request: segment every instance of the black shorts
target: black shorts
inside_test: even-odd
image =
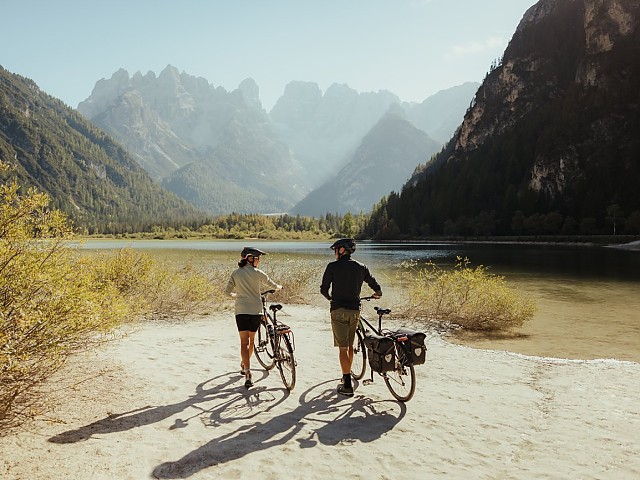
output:
[[[248,331],[255,332],[257,331],[263,315],[242,314],[238,314],[236,317],[236,322],[238,331]]]

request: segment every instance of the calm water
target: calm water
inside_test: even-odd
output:
[[[354,257],[368,264],[374,273],[394,271],[400,263],[406,260],[414,260],[420,263],[429,261],[445,266],[453,265],[457,256],[470,258],[472,265],[485,265],[493,273],[505,276],[508,282],[536,302],[538,310],[533,320],[522,328],[516,338],[481,339],[469,337],[457,341],[475,347],[513,351],[525,354],[578,359],[611,358],[640,362],[640,252],[619,250],[602,247],[536,245],[425,243],[386,243],[360,242]],[[192,241],[188,240],[110,241],[90,240],[83,247],[87,249],[108,249],[128,246],[156,252],[164,256],[171,255],[207,259],[226,251],[232,259],[247,241]],[[252,242],[257,246],[273,254],[283,253],[332,260],[329,242]]]

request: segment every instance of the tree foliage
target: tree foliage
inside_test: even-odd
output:
[[[66,244],[71,237],[71,232],[65,216],[61,212],[48,209],[48,196],[31,189],[24,195],[19,195],[17,181],[0,185],[0,427],[9,424],[28,412],[34,404],[30,392],[62,364],[70,352],[83,348],[98,338],[94,334],[107,332],[129,308],[109,285],[95,286],[88,277],[87,269],[78,269]]]
[[[161,316],[188,313],[212,300],[212,288],[206,277],[191,270],[189,266],[170,268],[130,251],[116,252],[105,258],[79,255],[71,242],[74,238],[68,219],[61,211],[50,208],[48,196],[31,188],[22,195],[17,180],[0,184],[0,432],[37,412],[40,399],[37,388],[74,353],[107,339],[107,334],[121,322],[145,316]],[[11,168],[0,161],[0,171],[6,174]]]
[[[583,10],[569,2],[558,4],[554,11],[522,26],[515,34],[501,61],[494,64],[477,93],[463,125],[448,145],[397,194],[392,194],[374,209],[368,231],[376,238],[388,238],[392,226],[400,237],[420,237],[427,231],[434,235],[557,235],[567,232],[587,234],[633,234],[633,222],[627,224],[625,216],[640,210],[640,105],[637,86],[640,81],[640,28],[623,32],[608,21],[611,5],[606,2],[598,5],[587,28],[615,38],[612,48],[594,53],[588,42]],[[632,18],[640,12],[637,2],[626,2],[622,8]]]

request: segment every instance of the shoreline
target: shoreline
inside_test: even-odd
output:
[[[596,237],[582,236],[586,240],[577,240],[570,237],[561,237],[565,240],[560,240],[556,237],[548,237],[540,236],[536,238],[508,236],[504,237],[488,237],[484,239],[451,238],[395,239],[378,240],[370,239],[357,239],[357,241],[367,243],[394,244],[465,244],[495,244],[518,245],[542,245],[599,247],[616,248],[630,250],[640,250],[640,240],[634,240],[622,243],[612,243],[601,238]],[[233,242],[240,243],[248,241],[266,242],[319,243],[330,242],[338,237],[317,238],[305,239],[285,238],[259,238],[255,237],[233,238],[209,237],[204,236],[182,237],[178,236],[161,238],[140,237],[125,235],[113,235],[111,236],[77,236],[80,241],[88,240],[101,241],[151,241],[160,243],[167,241],[192,241]],[[630,238],[637,238],[637,236],[625,235]],[[614,236],[606,236],[606,238],[614,239]]]
[[[265,371],[252,361],[255,386],[247,391],[238,370],[237,332],[228,312],[179,321],[142,324],[126,327],[126,335],[98,350],[77,356],[50,384],[60,402],[55,410],[0,440],[0,477],[15,480],[43,480],[53,478],[112,480],[155,478],[231,479],[255,476],[270,478],[289,476],[293,472],[306,479],[319,480],[339,476],[360,479],[396,479],[400,470],[408,480],[428,478],[583,479],[613,480],[640,477],[640,446],[636,440],[640,422],[640,364],[615,360],[575,360],[540,358],[503,351],[482,350],[450,343],[433,333],[427,337],[427,363],[416,368],[417,385],[415,397],[405,405],[395,401],[378,375],[370,386],[357,381],[355,397],[340,397],[336,392],[339,368],[324,307],[287,304],[281,318],[294,329],[298,376],[294,391],[286,392],[276,371]]]

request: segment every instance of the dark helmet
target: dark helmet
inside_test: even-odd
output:
[[[356,249],[356,244],[354,238],[344,238],[336,241],[330,248],[333,250],[339,249],[340,247],[344,247],[347,253],[350,254],[354,253]]]
[[[241,252],[241,258],[245,258],[250,255],[255,257],[259,257],[261,255],[266,255],[267,253],[256,248],[252,247],[244,247],[242,251]]]

